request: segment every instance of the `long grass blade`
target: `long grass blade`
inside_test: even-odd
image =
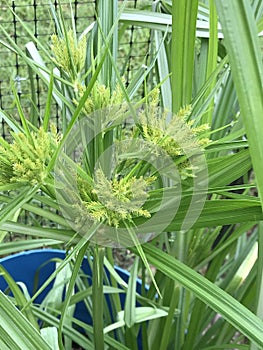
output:
[[[137,281],[138,265],[139,260],[136,258],[132,268],[131,273],[129,280],[126,298],[125,302],[124,315],[124,319],[125,323],[129,328],[133,326],[135,323],[135,316],[136,296],[136,285]]]
[[[172,33],[171,56],[171,71],[172,75],[171,79],[172,91],[172,110],[174,114],[183,106],[190,104],[192,97],[192,84],[193,80],[194,58],[197,13],[198,9],[198,0],[180,0],[178,1],[173,1],[172,12]]]
[[[61,316],[58,331],[58,339],[59,344],[63,349],[63,342],[62,337],[63,325],[67,316],[67,313],[70,302],[74,289],[76,281],[77,275],[79,272],[84,256],[86,252],[87,246],[89,243],[87,242],[79,251],[76,260],[75,260],[73,269],[68,288],[67,287],[67,292],[66,296],[61,313]]]
[[[10,288],[11,291],[14,296],[14,297],[19,308],[23,308],[26,304],[27,300],[25,296],[17,284],[12,277],[5,268],[1,265],[0,266],[0,275],[3,277]],[[30,309],[26,309],[22,311],[22,312],[36,329],[38,329],[38,325],[37,322]]]
[[[147,257],[148,261],[170,278],[180,283],[187,289],[194,293],[197,297],[225,318],[228,322],[260,347],[263,347],[263,341],[262,337],[263,331],[263,322],[244,306],[227,293],[192,269],[170,256],[151,245],[147,244],[142,247]]]
[[[259,231],[258,235],[259,240],[258,243],[258,254],[257,275],[257,293],[256,297],[257,299],[257,303],[256,308],[257,306],[256,312],[257,316],[262,320],[263,320],[263,307],[262,303],[263,293],[263,253],[262,255],[263,249],[263,223],[262,220],[259,224]],[[251,344],[251,350],[258,350],[258,346],[257,348],[254,344]]]
[[[218,25],[216,8],[213,0],[209,0],[209,10],[210,17],[209,24],[209,28],[208,51],[207,64],[206,75],[207,80],[213,72],[217,68],[218,50]],[[202,122],[211,125],[212,123],[213,105],[214,105],[213,101],[212,101],[202,119]],[[209,88],[206,93],[206,98],[210,94],[217,80],[214,80],[211,84]]]
[[[216,0],[217,10],[224,34],[226,47],[228,54],[234,82],[240,106],[242,116],[248,139],[253,166],[257,180],[259,195],[263,204],[263,182],[262,178],[263,168],[263,148],[262,139],[263,121],[262,117],[263,113],[263,92],[262,94],[263,78],[262,55],[260,48],[256,23],[252,9],[249,2],[245,0],[224,1]]]
[[[93,309],[93,325],[95,349],[99,350],[104,348],[104,335],[103,328],[104,330],[103,315],[103,266],[104,252],[104,248],[95,246],[93,265],[92,291]]]
[[[5,340],[8,349],[39,350],[51,350],[51,348],[26,318],[18,309],[16,309],[12,302],[0,291],[0,332],[0,338]]]
[[[20,240],[12,242],[1,243],[0,248],[0,255],[5,256],[3,255],[8,255],[21,251],[30,250],[38,248],[42,248],[44,246],[49,246],[58,245],[62,242],[57,240],[43,239],[35,239],[33,240],[25,240],[27,241]]]
[[[18,196],[10,201],[1,209],[0,214],[0,224],[2,224],[12,217],[16,212],[19,208],[20,208],[32,198],[38,190],[38,186],[36,186],[32,188],[27,187],[22,190]]]

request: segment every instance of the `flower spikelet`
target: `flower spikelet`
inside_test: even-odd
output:
[[[46,169],[47,165],[53,154],[55,148],[59,141],[59,137],[57,133],[55,133],[54,128],[50,133],[41,128],[36,132],[31,132],[30,137],[23,133],[12,133],[13,139],[13,143],[9,144],[2,138],[0,138],[0,165],[3,170],[0,175],[0,183],[2,184],[18,182],[23,183],[29,183],[34,185],[43,183],[44,179],[48,176]]]
[[[148,107],[139,116],[141,124],[143,138],[152,143],[161,147],[172,157],[176,157],[185,154],[185,151],[190,150],[202,144],[203,145],[209,141],[201,135],[210,128],[206,124],[197,127],[192,127],[192,122],[187,122],[186,118],[190,112],[190,107],[185,108],[180,110],[177,115],[172,118],[169,122],[167,122],[168,112],[163,110],[162,114],[152,110],[152,106]]]
[[[93,113],[98,110],[103,110],[106,108],[111,109],[119,106],[124,100],[124,95],[122,90],[119,84],[117,84],[115,90],[111,93],[111,89],[103,84],[100,84],[97,80],[93,87],[90,95],[87,99],[84,106],[85,114],[89,115]],[[86,87],[78,83],[75,88],[78,93],[80,99],[82,97],[85,91]]]
[[[149,177],[145,179],[142,177],[138,178],[134,177],[128,178],[120,178],[108,179],[102,170],[98,169],[95,173],[94,185],[93,189],[88,185],[87,189],[84,190],[83,181],[79,189],[82,200],[87,210],[88,216],[93,220],[101,222],[105,222],[111,226],[119,227],[120,222],[126,220],[131,221],[135,217],[141,216],[147,218],[148,218],[152,215],[145,209],[143,209],[143,205],[148,197],[147,189],[151,183],[155,180],[154,177]]]
[[[52,44],[51,47],[54,57],[54,62],[66,72],[71,75],[73,69],[72,65],[74,65],[74,68],[77,73],[80,73],[84,66],[86,57],[86,40],[85,35],[78,41],[71,28],[67,33],[67,38],[60,38],[56,35],[52,35],[51,40]]]
[[[146,140],[148,145],[152,144],[152,152],[158,156],[162,156],[162,152],[173,159],[177,163],[177,167],[182,177],[193,177],[194,170],[190,163],[189,158],[195,151],[208,144],[207,131],[209,130],[209,126],[205,124],[198,126],[193,126],[194,121],[188,121],[191,110],[191,106],[186,106],[180,109],[176,115],[174,115],[166,110],[163,110],[158,107],[159,100],[158,89],[155,89],[150,95],[145,108],[139,114],[139,126],[141,135],[144,140]]]

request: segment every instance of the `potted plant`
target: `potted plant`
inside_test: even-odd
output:
[[[117,5],[99,2],[97,24],[89,27],[79,39],[73,28],[67,29],[63,20],[54,13],[58,27],[49,52],[38,40],[38,47],[42,47],[47,62],[54,62],[55,70],[47,68],[33,44],[27,44],[27,55],[11,40],[9,44],[41,78],[48,86],[46,109],[39,127],[28,121],[23,112],[18,96],[14,93],[22,125],[2,111],[2,118],[12,127],[12,143],[1,140],[1,190],[11,192],[0,196],[3,204],[0,219],[0,229],[42,238],[26,245],[43,245],[43,238],[48,245],[65,246],[67,251],[66,257],[44,285],[28,301],[15,285],[9,275],[3,270],[18,305],[36,330],[11,305],[7,298],[0,294],[1,301],[12,316],[18,314],[36,345],[38,338],[36,318],[54,328],[41,334],[53,347],[70,348],[72,339],[83,348],[137,349],[137,338],[140,333],[142,349],[163,349],[248,348],[243,343],[247,338],[258,346],[262,346],[262,322],[255,314],[253,286],[261,281],[260,254],[257,274],[255,268],[258,232],[254,227],[255,222],[262,219],[260,199],[246,193],[254,186],[247,177],[252,162],[261,199],[262,186],[259,178],[261,163],[256,158],[260,154],[259,131],[247,121],[248,108],[255,125],[262,123],[253,107],[252,98],[257,97],[258,107],[262,109],[261,74],[255,74],[262,69],[254,19],[250,5],[245,1],[233,2],[227,5],[220,1],[210,2],[210,40],[200,39],[196,52],[196,21],[198,13],[198,2],[187,3],[163,1],[155,10],[151,25],[155,30],[158,19],[173,19],[172,33],[155,32],[156,53],[152,57],[152,64],[137,81],[125,88],[115,62],[118,23],[124,26],[136,18],[136,24],[146,18],[148,13],[123,12],[125,3],[116,13]],[[33,303],[48,283],[66,267],[71,265],[72,271],[67,283],[65,298],[60,305],[43,310]],[[128,247],[136,256],[126,290],[125,304],[120,304],[118,283],[123,283],[113,268],[112,247]],[[239,119],[227,112],[233,105],[222,107],[232,83],[233,76],[244,122],[244,129]],[[92,327],[70,315],[70,308],[78,299],[91,306]],[[26,210],[44,220],[48,225],[26,225],[16,221],[17,210]],[[92,263],[92,286],[89,292],[81,279],[81,267],[85,254]],[[105,280],[103,266],[108,268],[114,292],[110,297],[112,316],[108,317],[108,310],[104,305]],[[61,132],[54,129],[50,120],[53,96],[62,110]],[[160,83],[156,88],[149,88],[147,77],[155,63],[157,64]],[[142,278],[142,286],[146,285],[146,277],[151,281],[149,289],[142,288],[141,295],[136,294],[136,279],[140,269]],[[226,45],[217,40],[216,8],[222,25]],[[237,40],[235,21],[228,27],[230,21],[237,15],[245,34]],[[241,82],[251,74],[254,88],[244,94]],[[145,81],[145,93],[142,100],[133,99],[136,88]],[[107,28],[102,18],[104,13],[111,13],[111,25]],[[239,63],[247,59],[250,64],[241,69]],[[242,177],[244,182],[239,186],[233,182]],[[6,345],[12,340],[3,336],[1,340]],[[239,54],[236,49],[245,46],[247,50]],[[198,16],[205,16],[206,12],[202,6]],[[188,20],[190,25],[180,22],[180,18]],[[206,71],[197,70],[206,63]],[[186,48],[180,37],[190,44]],[[207,45],[209,55],[203,59]],[[171,71],[172,77],[163,81]],[[262,290],[258,287],[258,299]]]

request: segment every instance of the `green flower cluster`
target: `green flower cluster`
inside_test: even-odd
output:
[[[143,203],[147,200],[148,196],[147,190],[155,179],[154,177],[143,178],[143,177],[138,178],[134,177],[128,178],[120,178],[108,179],[102,170],[98,169],[95,173],[94,186],[92,187],[85,181],[80,178],[78,180],[79,192],[82,203],[87,210],[87,214],[92,221],[105,222],[111,226],[118,227],[122,221],[131,221],[135,217],[141,216],[147,218],[151,217],[151,215],[147,210],[143,209]]]
[[[48,174],[46,169],[47,165],[53,154],[55,147],[59,141],[59,137],[54,127],[53,126],[50,133],[41,128],[37,132],[32,132],[29,136],[23,133],[12,133],[13,143],[7,143],[1,136],[0,141],[0,165],[1,169],[0,178],[0,184],[15,183],[13,182],[24,183],[29,183],[34,185],[43,183]]]
[[[167,154],[173,158],[180,156],[185,155],[188,150],[195,149],[198,147],[203,146],[209,143],[209,139],[206,137],[209,127],[206,123],[197,127],[193,127],[193,120],[187,121],[187,118],[191,112],[191,107],[187,106],[179,111],[177,115],[171,116],[169,122],[166,122],[169,116],[167,111],[162,111],[154,104],[150,105],[145,110],[140,113],[139,118],[141,125],[142,135],[144,139],[162,148]]]
[[[78,41],[73,32],[73,30],[69,30],[65,38],[60,38],[56,35],[52,35],[51,40],[52,44],[51,47],[54,57],[53,59],[56,65],[60,67],[67,73],[71,76],[72,70],[79,74],[83,68],[85,64],[86,54],[86,37],[84,36]]]
[[[104,110],[105,108],[118,107],[123,103],[124,99],[124,95],[122,90],[119,84],[116,84],[116,87],[114,91],[102,84],[96,81],[93,87],[90,95],[87,99],[84,106],[85,114],[89,115],[99,110]],[[85,91],[86,87],[80,84],[77,84],[75,89],[78,94],[80,99],[82,97]]]
[[[201,136],[210,129],[205,125],[189,128],[190,123],[186,123],[182,120],[177,119],[173,119],[168,126],[164,128],[159,126],[166,118],[165,112],[162,116],[163,118],[159,120],[155,119],[151,120],[150,123],[144,123],[142,120],[142,134],[144,139],[157,145],[161,147],[165,151],[172,157],[180,156],[185,154],[185,151],[190,150],[197,147],[202,145],[206,145],[210,140],[205,137]]]

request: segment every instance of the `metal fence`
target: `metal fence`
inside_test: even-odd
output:
[[[15,15],[16,14],[23,20],[23,24],[27,26],[42,43],[46,44],[50,41],[50,37],[54,32],[54,27],[51,16],[50,9],[50,2],[47,0],[30,0],[32,1],[21,0],[11,1],[11,12],[4,0],[0,0],[1,8],[0,21],[4,29],[15,41],[20,48],[24,49],[26,43],[31,40],[24,28]],[[11,85],[15,83],[23,108],[27,109],[31,107],[30,96],[30,85],[27,68],[21,58],[6,48],[0,44],[0,108],[7,111],[13,112],[14,108],[14,100]],[[132,76],[141,65],[146,63],[150,40],[150,36],[149,31],[133,26],[126,27],[125,33],[119,43],[119,65],[126,63],[126,68],[123,74],[127,84],[131,80]],[[95,4],[96,0],[86,0],[82,1],[72,0],[71,3],[74,15],[76,30],[80,34],[95,18]],[[36,102],[36,106],[40,112],[45,104],[43,93],[44,86],[36,75],[34,81],[35,89],[37,97]],[[144,8],[153,2],[150,0],[128,0],[127,7],[132,8]],[[65,18],[70,18],[70,12],[69,1],[61,0],[60,2]],[[51,1],[56,9],[59,5],[57,0]],[[5,135],[5,127],[2,122],[2,134]]]

